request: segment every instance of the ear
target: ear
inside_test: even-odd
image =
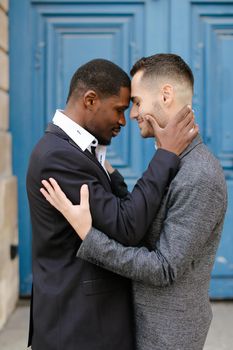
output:
[[[165,107],[170,107],[174,99],[174,88],[173,86],[169,84],[164,84],[161,90],[161,96],[163,105],[167,106]]]
[[[84,94],[83,99],[84,104],[87,109],[92,110],[96,107],[97,101],[98,103],[99,98],[97,94],[94,90],[89,90]]]

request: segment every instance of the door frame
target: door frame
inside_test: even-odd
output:
[[[34,145],[37,140],[38,129],[41,130],[41,124],[39,120],[35,120],[32,114],[34,109],[32,105],[33,97],[32,75],[34,72],[36,61],[40,59],[40,48],[32,53],[33,41],[33,5],[58,5],[66,2],[62,0],[10,0],[9,7],[10,39],[9,48],[10,46],[10,128],[13,138],[12,150],[13,156],[13,171],[18,180],[18,216],[19,238],[19,259],[20,281],[20,296],[30,295],[31,291],[32,276],[31,267],[31,227],[28,202],[26,192],[26,173],[30,154]],[[68,4],[72,5],[77,4],[103,4],[107,5],[116,4],[144,4],[145,26],[145,41],[144,45],[145,55],[147,56],[155,52],[167,52],[169,49],[169,28],[167,24],[169,19],[169,0],[146,0],[142,1],[126,0],[88,0],[84,1],[78,0],[69,0]],[[153,153],[152,140],[145,140],[143,144],[143,153],[147,155],[145,158],[145,166]],[[165,20],[160,14],[161,13],[165,14]],[[157,38],[154,42],[151,37]],[[156,35],[159,31],[160,35]]]

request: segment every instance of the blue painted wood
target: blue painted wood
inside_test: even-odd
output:
[[[218,158],[225,172],[227,182],[229,203],[220,246],[218,250],[211,281],[210,294],[211,298],[233,298],[233,232],[232,230],[233,218],[233,127],[231,113],[233,107],[232,92],[233,71],[232,67],[233,47],[233,1],[196,1],[176,0],[172,2],[172,45],[173,51],[177,52],[187,58],[193,69],[195,78],[194,108],[196,112],[196,118],[200,127],[204,141]],[[179,14],[181,14],[182,20],[179,24]]]
[[[72,4],[85,4],[83,5],[90,4],[111,4],[109,5],[118,4],[125,4],[123,5],[132,4],[144,4],[146,0],[31,0],[29,1],[33,4],[46,4],[50,3],[51,4],[56,3],[54,4],[59,4],[59,3],[63,5]],[[158,1],[156,0],[151,0],[154,1]]]
[[[64,107],[70,79],[76,68],[85,62],[95,57],[100,57],[109,59],[120,65],[128,72],[134,61],[143,55],[144,50],[145,2],[141,1],[110,1],[89,2],[85,1],[48,1],[10,0],[10,16],[11,32],[10,40],[11,62],[11,129],[13,136],[13,157],[14,173],[18,177],[19,201],[19,238],[21,295],[30,294],[31,278],[31,231],[25,184],[26,171],[30,153],[34,145],[42,135],[47,124],[51,119],[56,108]],[[113,141],[108,153],[111,163],[121,169],[131,188],[144,168],[145,159],[140,136],[136,123],[129,123],[128,127],[123,131],[121,136]]]
[[[61,5],[44,4],[33,7],[33,22],[36,23],[33,34],[37,48],[42,45],[45,49],[44,55],[47,61],[46,69],[43,65],[43,54],[33,85],[36,91],[41,91],[40,86],[43,85],[46,92],[46,101],[42,102],[43,96],[41,96],[40,105],[45,106],[47,122],[52,118],[55,108],[64,106],[70,78],[77,67],[86,61],[95,57],[102,57],[112,60],[129,72],[131,66],[134,60],[142,55],[143,45],[143,33],[140,29],[144,22],[142,5],[131,6],[127,4],[123,7],[115,2],[111,6],[107,7],[100,4],[89,6],[85,4],[74,5],[65,3]],[[110,162],[119,167],[130,184],[135,182],[141,171],[143,154],[140,146],[139,133],[134,132],[135,126],[129,125],[128,129],[117,139],[113,141],[109,151]],[[42,130],[43,122],[40,118],[38,130]],[[134,154],[137,154],[137,161],[133,162]],[[34,98],[40,98],[36,92]],[[35,99],[34,106],[38,105]],[[45,75],[49,79],[44,79]]]
[[[233,179],[227,180],[228,186],[228,208],[224,225],[224,232],[219,249],[218,250],[217,256],[213,273],[213,278],[224,278],[225,280],[228,278],[233,281],[233,236],[232,232],[233,214],[233,209],[232,211],[233,205]],[[233,288],[232,291],[233,293]]]
[[[220,277],[215,277],[211,279],[209,294],[211,297],[211,299],[225,300],[226,299],[232,300],[233,282],[233,280],[228,278]]]
[[[33,125],[33,120],[31,117],[31,106],[30,102],[31,98],[30,82],[31,76],[31,64],[29,52],[31,52],[30,43],[29,15],[28,0],[19,1],[15,0],[11,0],[9,4],[10,11],[9,13],[11,26],[10,35],[10,97],[10,130],[13,136],[13,172],[18,178],[18,199],[19,197],[18,210],[19,242],[20,270],[20,290],[22,295],[29,294],[31,287],[31,248],[30,221],[28,211],[28,205],[25,184],[25,177],[30,151],[33,144],[35,135]]]
[[[30,294],[31,276],[31,229],[25,187],[25,177],[29,155],[33,146],[43,133],[46,125],[51,119],[55,109],[64,107],[69,81],[76,68],[86,61],[95,57],[107,58],[118,64],[128,72],[135,61],[142,56],[162,52],[174,52],[180,54],[192,67],[195,77],[194,107],[197,120],[204,140],[220,160],[226,175],[229,193],[229,204],[222,241],[218,251],[211,282],[210,295],[215,298],[233,298],[232,250],[233,242],[232,226],[233,220],[233,140],[231,111],[233,102],[231,97],[233,72],[231,65],[233,29],[233,1],[201,0],[149,0],[141,1],[127,0],[68,0],[10,0],[10,57],[11,63],[10,86],[11,99],[10,106],[10,126],[13,137],[13,163],[14,173],[18,178],[19,200],[19,239],[21,290],[22,295]],[[153,140],[141,140],[137,124],[128,120],[128,125],[120,136],[113,141],[108,153],[111,162],[121,170],[131,188],[149,161],[154,151]]]

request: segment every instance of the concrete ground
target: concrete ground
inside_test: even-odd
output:
[[[233,302],[213,302],[212,305],[214,315],[213,319],[204,350],[233,350]],[[20,301],[17,308],[2,331],[0,331],[0,350],[22,350],[26,349],[27,335],[28,329],[29,307],[27,301]]]

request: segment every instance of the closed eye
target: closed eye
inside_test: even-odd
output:
[[[140,103],[138,99],[136,98],[138,97],[133,97],[135,96],[131,97],[131,100],[134,106],[135,105],[138,107],[140,107]]]

